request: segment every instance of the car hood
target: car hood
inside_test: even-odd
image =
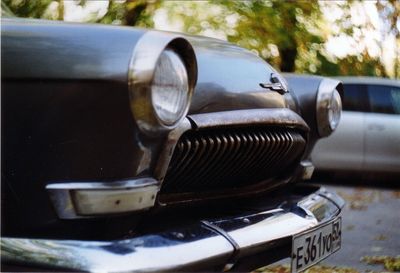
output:
[[[91,25],[40,20],[13,18],[15,19],[2,19],[2,35],[5,41],[2,45],[2,66],[9,68],[3,72],[2,78],[11,79],[37,80],[100,81],[116,82],[128,85],[129,64],[134,48],[144,33],[151,30],[95,24]],[[263,60],[252,52],[224,41],[211,38],[178,34],[190,41],[195,51],[198,67],[198,78],[189,113],[192,114],[242,109],[273,108],[290,108],[297,112],[297,105],[293,94],[289,93],[282,95],[277,92],[261,87],[259,83],[270,83],[271,73],[277,72]]]
[[[234,45],[227,42],[211,38],[195,36],[185,36],[191,43],[195,51],[198,64],[198,78],[189,114],[241,109],[270,108],[291,108],[295,110],[295,104],[291,94],[286,94],[282,95],[277,92],[266,89],[261,87],[260,83],[270,83],[270,77],[271,73],[277,73],[269,64],[252,52]]]

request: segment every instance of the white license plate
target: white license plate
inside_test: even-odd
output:
[[[342,226],[340,216],[334,220],[316,228],[311,230],[294,236],[292,242],[291,271],[293,273],[305,270],[306,269],[324,259],[341,248],[341,232]]]

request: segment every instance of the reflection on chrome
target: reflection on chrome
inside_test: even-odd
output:
[[[342,104],[340,96],[337,90],[343,90],[342,84],[337,80],[330,79],[324,78],[321,82],[318,89],[317,98],[316,109],[318,130],[319,136],[324,137],[330,135],[336,128],[339,122],[342,109]]]
[[[129,239],[109,241],[88,241],[6,238],[1,239],[2,260],[10,264],[25,264],[74,270],[100,272],[125,272],[144,271],[148,272],[186,270],[202,265],[213,266],[224,266],[244,256],[265,251],[277,244],[283,242],[292,236],[313,227],[320,225],[329,220],[336,219],[340,214],[344,202],[336,195],[327,193],[324,188],[314,193],[306,196],[292,204],[283,203],[277,208],[220,220],[207,220],[207,226],[203,220],[186,227]],[[328,194],[333,198],[325,198]]]
[[[69,219],[94,216],[136,211],[150,208],[154,205],[156,196],[159,189],[159,182],[152,178],[144,177],[135,179],[110,182],[84,182],[56,183],[47,185],[46,189],[49,193],[51,199],[60,219]]]
[[[132,54],[129,70],[129,89],[131,110],[136,123],[143,133],[146,133],[153,137],[158,134],[167,132],[176,127],[185,116],[188,111],[191,99],[197,79],[197,63],[195,54],[193,49],[189,42],[184,38],[175,34],[152,31],[148,31],[141,37]],[[173,70],[169,71],[170,77],[174,77],[176,82],[179,73],[173,73],[177,66],[185,71],[185,77],[180,85],[185,85],[186,97],[179,106],[183,108],[176,112],[177,116],[169,117],[159,108],[160,103],[157,99],[161,99],[158,86],[160,73],[165,71],[159,71],[160,57],[161,61],[167,57],[171,57],[172,51],[175,62],[172,65]],[[172,83],[168,82],[169,86]],[[172,94],[168,94],[168,97]]]

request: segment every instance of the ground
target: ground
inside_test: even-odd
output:
[[[347,201],[342,215],[343,227],[342,248],[336,253],[319,264],[306,271],[306,273],[331,273],[335,272],[339,273],[376,272],[400,272],[400,186],[390,188],[379,186],[342,185],[323,185],[330,190],[335,191]],[[258,272],[271,273],[285,273],[290,272],[290,260],[286,259],[268,267],[258,270]]]

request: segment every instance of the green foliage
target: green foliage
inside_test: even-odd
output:
[[[2,4],[3,2],[15,15],[19,17],[30,18],[44,18],[44,16],[45,12],[52,1],[53,0],[38,0],[34,1],[26,0],[2,0]]]
[[[369,264],[383,264],[386,270],[388,270],[398,272],[400,269],[400,256],[395,257],[387,256],[365,256],[361,258],[361,261],[363,261]]]
[[[376,76],[383,76],[387,77],[385,70],[382,64],[379,59],[373,58],[368,58],[368,55],[364,53],[363,55],[355,56],[350,56],[347,58],[342,59],[339,63],[339,67],[341,68],[340,75],[355,75]],[[360,56],[367,56],[367,61],[363,62],[359,62]]]
[[[100,23],[111,24],[118,24],[135,26],[146,27],[154,27],[153,17],[155,10],[160,6],[160,1],[133,0],[123,2],[112,0],[110,0],[107,12],[104,16],[96,21]]]
[[[208,1],[165,1],[161,7],[167,10],[169,21],[174,25],[181,25],[181,30],[190,34],[209,35],[220,37],[252,51],[282,71],[328,75],[356,75],[389,76],[388,69],[384,66],[382,56],[370,55],[367,47],[362,51],[338,58],[327,51],[326,44],[328,38],[342,35],[354,39],[355,43],[365,44],[368,40],[358,40],[369,35],[369,31],[376,31],[376,27],[369,20],[365,23],[354,23],[354,5],[359,5],[365,3],[357,1],[328,2],[306,1],[283,1],[275,0],[263,1],[259,0],[247,1],[212,0]],[[378,2],[384,7],[380,13],[383,22],[392,17],[390,29],[395,28],[395,21],[398,27],[399,2],[394,0]],[[332,22],[327,22],[322,13],[322,5],[332,5],[337,5],[342,14]],[[377,45],[383,53],[382,43],[377,41]],[[397,57],[394,63],[400,63]],[[387,14],[382,14],[384,9]],[[400,65],[396,65],[399,71]]]
[[[4,2],[1,2],[1,16],[4,17],[13,17],[15,16],[12,12]]]
[[[293,1],[269,0],[237,1],[225,0],[191,1],[135,0],[120,1],[115,0],[109,0],[106,14],[94,14],[82,20],[88,22],[146,27],[154,27],[153,18],[156,12],[160,8],[166,12],[168,21],[178,29],[186,33],[220,37],[254,52],[280,70],[290,72],[330,75],[363,75],[400,77],[400,1],[392,0],[379,0],[375,5],[383,26],[380,30],[372,21],[354,22],[354,6],[359,6],[365,3],[361,1]],[[366,44],[370,31],[380,31],[383,40],[394,36],[397,45],[392,68],[384,64],[383,56],[386,52],[381,40],[374,40],[380,54],[370,54],[367,46],[361,51],[338,57],[327,51],[326,43],[330,37],[344,36],[354,40],[356,44]],[[42,18],[56,20],[64,20],[64,12],[65,0],[2,0],[2,10],[8,14],[7,8],[18,17]],[[342,14],[329,23],[323,15],[324,6],[336,5]],[[77,2],[83,8],[91,1],[81,0]]]
[[[323,39],[316,33],[317,25],[321,15],[317,1],[308,2],[300,1],[229,1],[225,0],[221,1],[214,0],[209,2],[165,2],[163,6],[168,10],[171,21],[183,21],[183,31],[193,34],[203,34],[208,29],[218,32],[225,33],[229,41],[251,50],[284,71],[295,71],[295,61],[298,56],[299,48],[309,48],[312,43],[321,43]]]
[[[310,50],[311,53],[298,59],[303,59],[304,63],[301,65],[295,65],[298,67],[295,72],[299,73],[314,74],[326,76],[369,76],[388,77],[386,70],[380,59],[369,56],[367,52],[364,52],[358,55],[348,55],[343,58],[333,60],[325,55],[324,50]],[[307,55],[312,55],[308,60]],[[296,60],[297,64],[301,60]]]
[[[126,6],[113,0],[110,0],[106,14],[101,18],[97,20],[96,21],[96,22],[106,24],[123,24],[125,20]]]
[[[147,0],[133,0],[123,1],[109,0],[108,5],[107,12],[99,18],[92,16],[83,20],[83,22],[93,22],[109,24],[117,24],[147,27],[153,27],[153,14],[160,4],[160,0],[155,0],[151,1]],[[2,5],[7,6],[17,17],[32,18],[41,18],[53,20],[64,20],[64,0],[2,0]],[[84,8],[90,1],[85,0],[81,0],[76,2],[76,3]],[[57,8],[55,9],[51,9],[52,6]]]
[[[220,1],[225,5],[233,12],[239,14],[240,18],[236,28],[236,34],[228,37],[230,41],[237,43],[247,48],[253,49],[266,59],[277,66],[283,71],[293,72],[295,69],[295,60],[299,57],[298,55],[301,48],[308,48],[314,43],[318,44],[323,41],[316,31],[316,24],[320,19],[320,13],[318,4],[315,0],[310,2],[296,1]],[[271,54],[271,47],[278,47],[279,55]]]
[[[387,22],[386,27],[386,34],[393,34],[396,40],[397,49],[395,53],[394,66],[393,71],[394,69],[394,74],[396,78],[400,78],[400,1],[396,0],[388,0],[383,1],[381,0],[377,2],[377,6],[380,16],[383,20],[383,21]]]

